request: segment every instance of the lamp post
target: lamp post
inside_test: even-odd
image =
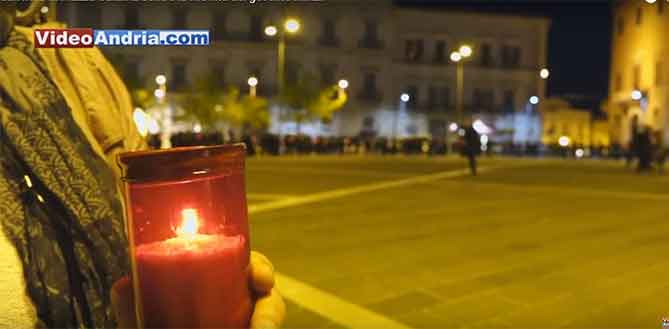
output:
[[[294,18],[287,18],[283,23],[283,25],[278,27],[273,25],[267,26],[264,31],[265,35],[271,37],[277,37],[277,77],[278,95],[281,95],[284,89],[285,79],[285,66],[286,48],[285,37],[286,33],[291,34],[295,34],[300,30],[301,26],[300,22]],[[279,105],[278,127],[279,131],[279,137],[281,137],[281,126],[282,106]]]
[[[252,76],[248,78],[247,82],[250,88],[249,91],[249,96],[252,97],[256,97],[256,88],[259,82],[257,78],[254,76]]]
[[[450,54],[450,58],[452,62],[456,63],[456,103],[457,121],[461,124],[463,120],[464,94],[464,60],[472,55],[473,51],[471,47],[467,45],[463,45],[459,47],[458,51],[455,51]]]
[[[161,149],[172,148],[171,140],[172,120],[172,113],[169,104],[166,104],[166,94],[167,88],[166,84],[167,80],[165,75],[160,74],[155,77],[155,81],[158,86],[158,88],[154,91],[154,95],[157,99],[158,103],[162,108],[161,120],[162,126],[161,134],[160,138],[161,142]]]
[[[402,112],[406,111],[406,104],[410,101],[411,97],[408,93],[402,93],[400,96],[400,100],[399,105],[395,113],[393,120],[392,134],[393,140],[394,144],[397,137],[398,132],[399,128],[399,113]]]

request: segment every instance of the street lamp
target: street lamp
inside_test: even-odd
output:
[[[472,48],[468,45],[462,45],[459,49],[458,51],[462,57],[467,58],[471,56],[473,51],[472,52]]]
[[[341,89],[347,89],[349,85],[349,84],[348,80],[344,79],[340,79],[338,83],[338,87]]]
[[[159,74],[155,76],[155,81],[158,87],[154,92],[154,96],[157,98],[159,106],[163,106],[161,118],[162,128],[160,139],[161,141],[161,149],[172,148],[171,140],[172,114],[171,109],[169,105],[165,106],[166,95],[167,91],[167,77],[163,74]]]
[[[278,93],[280,96],[284,89],[285,62],[286,52],[285,37],[286,33],[291,34],[297,33],[301,27],[300,22],[294,18],[288,18],[284,21],[282,29],[273,25],[267,26],[264,30],[266,36],[271,37],[277,37],[277,77]],[[281,126],[282,106],[280,104],[279,106],[278,128],[279,130],[278,134],[281,139]]]
[[[155,82],[160,86],[165,85],[166,83],[166,76],[162,74],[160,74],[155,77]]]
[[[256,97],[256,88],[258,84],[259,81],[258,80],[255,76],[252,76],[248,78],[247,82],[250,87],[249,94],[252,97]]]
[[[297,19],[293,18],[290,18],[286,20],[284,26],[286,32],[291,33],[295,33],[298,31],[299,31],[301,25],[299,21]]]
[[[457,122],[462,122],[463,118],[464,90],[464,59],[471,57],[473,53],[471,46],[465,44],[460,46],[457,51],[455,51],[450,54],[450,58],[452,62],[456,63],[456,87],[457,91],[456,108],[458,118]]]
[[[542,79],[547,80],[550,75],[550,71],[546,68],[544,68],[540,70],[539,74]]]

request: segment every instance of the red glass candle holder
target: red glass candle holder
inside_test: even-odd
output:
[[[147,328],[248,328],[252,306],[248,283],[249,247],[247,208],[245,195],[244,168],[245,147],[241,144],[209,147],[193,147],[154,151],[126,153],[119,156],[125,182],[129,240],[132,263],[132,278],[139,326]]]

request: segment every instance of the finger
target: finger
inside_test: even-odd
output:
[[[117,321],[117,328],[136,328],[136,322],[134,302],[132,286],[129,277],[125,276],[119,280],[112,286],[111,293],[111,301]]]
[[[286,307],[283,299],[276,288],[273,288],[268,294],[260,298],[256,301],[255,308],[251,320],[251,329],[269,329],[280,328],[281,325],[285,317]]]
[[[250,272],[251,286],[254,292],[255,292],[259,295],[263,295],[269,293],[274,286],[274,269],[272,265],[266,257],[260,253],[252,251],[250,261]]]

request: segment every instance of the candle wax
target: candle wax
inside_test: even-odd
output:
[[[247,247],[243,236],[233,236],[194,234],[141,245],[136,248],[136,261],[142,302],[145,328],[248,328],[252,307],[248,281],[248,258]]]

